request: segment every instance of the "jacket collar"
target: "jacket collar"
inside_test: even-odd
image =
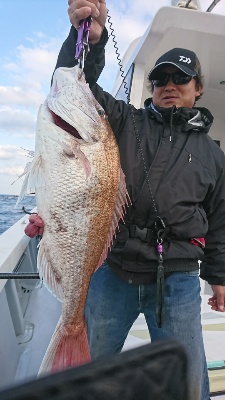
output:
[[[173,113],[172,120],[173,120],[173,124],[178,125],[185,125],[185,130],[195,129],[206,133],[208,132],[212,124],[214,119],[212,115],[208,109],[202,107],[184,108],[185,107],[177,108],[169,108],[155,107],[152,102],[151,97],[145,101],[144,105],[146,109],[150,110],[151,114],[158,120],[162,121],[167,122],[171,121],[171,113]]]

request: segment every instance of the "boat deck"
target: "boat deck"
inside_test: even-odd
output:
[[[61,305],[55,297],[43,286],[31,292],[30,298],[28,304],[25,315],[28,332],[30,327],[34,326],[32,339],[26,343],[20,344],[21,351],[21,355],[16,378],[16,383],[36,378],[38,370],[51,337],[61,312]],[[225,315],[212,311],[207,304],[208,295],[203,295],[202,310],[202,316],[203,332],[206,351],[207,362],[212,362],[225,360],[225,348],[224,344],[225,334]],[[144,316],[141,314],[134,324],[125,343],[123,350],[128,350],[135,347],[141,346],[150,342],[150,338],[145,321]],[[209,372],[211,389],[212,392],[219,392],[225,389],[225,369],[218,370]],[[217,399],[225,400],[225,393],[224,395],[214,397]]]

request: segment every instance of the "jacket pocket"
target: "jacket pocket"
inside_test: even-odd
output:
[[[181,164],[177,169],[175,174],[174,175],[174,176],[171,181],[171,187],[174,187],[178,181],[181,177],[185,169],[190,162],[191,158],[190,157],[192,156],[187,154],[185,158]]]

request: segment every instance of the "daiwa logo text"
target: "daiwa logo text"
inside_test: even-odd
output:
[[[179,61],[183,61],[182,62],[190,64],[191,63],[191,59],[183,56],[180,56],[180,57]]]

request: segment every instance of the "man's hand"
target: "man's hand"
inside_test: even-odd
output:
[[[71,24],[77,29],[79,28],[79,24],[81,20],[91,16],[93,19],[91,26],[89,37],[89,41],[93,44],[99,42],[106,20],[107,12],[105,0],[68,0],[68,13]]]
[[[29,218],[29,223],[26,227],[24,231],[26,235],[32,238],[33,238],[38,235],[42,235],[44,230],[44,223],[43,221],[38,214],[32,214]]]
[[[210,299],[209,297],[208,303],[211,307],[211,309],[216,311],[225,312],[225,286],[215,285],[211,285],[213,291],[213,295]]]

